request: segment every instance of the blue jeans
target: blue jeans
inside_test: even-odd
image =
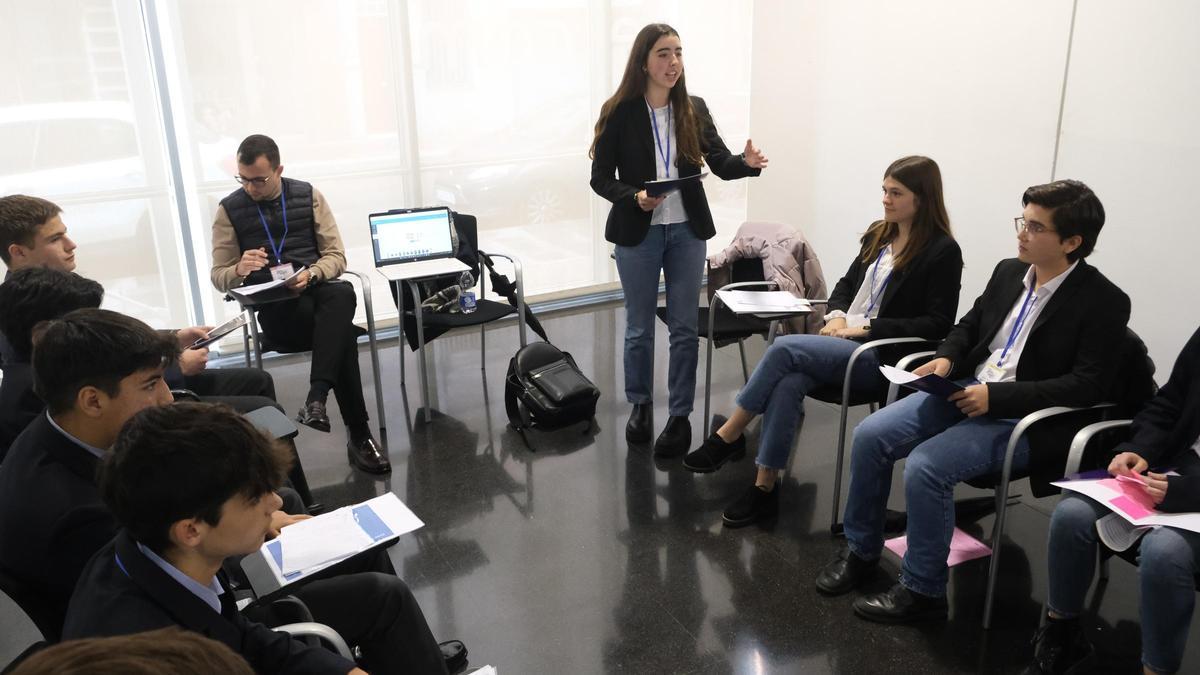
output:
[[[849,339],[815,335],[789,335],[780,337],[769,347],[737,399],[738,406],[763,418],[757,462],[762,467],[783,470],[786,465],[803,410],[803,399],[811,391],[822,386],[835,385],[840,389],[844,381],[845,369],[851,355],[861,344]],[[851,385],[854,392],[871,392],[882,388],[883,379],[878,370],[877,350],[869,350],[856,361]]]
[[[894,462],[907,457],[904,473],[908,547],[901,569],[900,582],[911,591],[930,596],[945,596],[948,575],[947,559],[955,524],[953,491],[956,484],[970,478],[1000,472],[1009,436],[1018,420],[981,417],[967,418],[954,404],[943,398],[917,392],[869,416],[855,429],[851,455],[851,476],[844,528],[850,549],[860,557],[869,560],[879,558],[883,547],[883,528]],[[1012,466],[1013,476],[1021,475],[1028,468],[1029,446],[1023,439],[1016,449]],[[976,383],[971,379],[957,382],[964,386]]]
[[[673,416],[687,416],[693,408],[698,356],[697,323],[699,296],[706,255],[706,243],[695,236],[687,222],[651,226],[645,239],[635,247],[616,245],[615,254],[617,267],[623,289],[627,323],[624,344],[625,393],[628,403],[650,403],[653,391],[655,314],[660,269],[665,276],[667,321],[670,345],[668,370],[669,414]]]
[[[1139,552],[1140,615],[1142,624],[1142,663],[1155,672],[1172,673],[1179,670],[1183,658],[1195,601],[1195,576],[1200,570],[1200,533],[1164,527],[1147,532],[1141,541]],[[1055,510],[1051,518],[1048,554],[1049,580],[1048,608],[1059,616],[1076,617],[1082,612],[1086,595],[1091,583],[1096,560],[1098,538],[1095,521],[1111,512],[1108,508],[1082,495],[1067,493]]]

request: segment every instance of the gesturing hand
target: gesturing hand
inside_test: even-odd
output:
[[[751,139],[747,139],[743,155],[743,160],[749,167],[758,169],[765,168],[768,164],[768,160],[764,154],[757,148],[753,144]]]
[[[246,250],[236,266],[235,272],[239,277],[244,277],[266,266],[269,260],[264,248]]]

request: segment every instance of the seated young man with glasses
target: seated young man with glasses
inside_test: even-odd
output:
[[[1000,471],[1011,430],[1023,415],[1051,406],[1087,406],[1103,401],[1114,386],[1117,355],[1122,353],[1130,310],[1129,297],[1084,260],[1093,249],[1105,219],[1103,207],[1090,188],[1078,181],[1063,180],[1030,188],[1023,194],[1024,214],[1016,219],[1018,257],[998,263],[983,293],[941,344],[934,359],[913,371],[919,375],[937,373],[965,387],[948,398],[917,392],[869,416],[855,429],[852,448],[851,477],[844,523],[847,547],[816,576],[817,590],[830,595],[844,594],[872,579],[883,548],[883,529],[894,463],[907,457],[904,476],[908,547],[897,584],[885,592],[861,597],[852,605],[860,617],[889,624],[946,617],[947,558],[955,520],[953,490],[958,482]],[[1027,441],[1017,446],[1012,466],[1014,476],[1028,473],[1033,463]]]
[[[356,307],[356,295],[350,284],[336,281],[346,268],[344,249],[335,219],[325,197],[309,183],[284,177],[278,145],[266,135],[251,135],[242,142],[237,151],[238,181],[242,186],[221,200],[213,223],[211,281],[219,291],[291,277],[287,285],[297,297],[260,306],[257,318],[272,341],[312,351],[309,391],[297,421],[320,431],[331,431],[325,402],[332,388],[350,437],[347,446],[350,463],[366,472],[379,474],[391,472],[390,460],[371,435],[361,381],[354,316]]]

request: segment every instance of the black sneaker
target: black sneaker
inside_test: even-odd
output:
[[[723,514],[723,522],[726,527],[737,528],[774,517],[778,514],[778,497],[779,487],[778,482],[771,491],[767,491],[756,485],[752,485],[745,493],[725,510]]]
[[[711,473],[722,467],[726,462],[739,460],[745,456],[746,446],[744,434],[740,436],[731,443],[726,443],[715,431],[705,440],[699,448],[686,455],[682,463],[683,468],[696,473]]]
[[[1094,665],[1096,651],[1081,629],[1078,619],[1070,620],[1055,620],[1047,619],[1046,623],[1037,630],[1033,639],[1035,650],[1033,662],[1022,672],[1026,675],[1068,675],[1084,672]]]

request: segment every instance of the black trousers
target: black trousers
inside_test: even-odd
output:
[[[358,359],[357,332],[353,323],[357,300],[353,286],[347,282],[329,281],[311,286],[295,299],[264,305],[258,311],[259,322],[271,347],[288,351],[312,350],[310,382],[323,382],[333,388],[344,421],[347,425],[366,424],[368,415],[363,395]]]
[[[271,402],[263,405],[272,405],[276,399],[274,380],[268,372],[255,368],[228,368],[206,370],[194,375],[183,376],[183,386],[202,397],[259,397],[269,399]],[[221,401],[232,405],[229,401]]]

